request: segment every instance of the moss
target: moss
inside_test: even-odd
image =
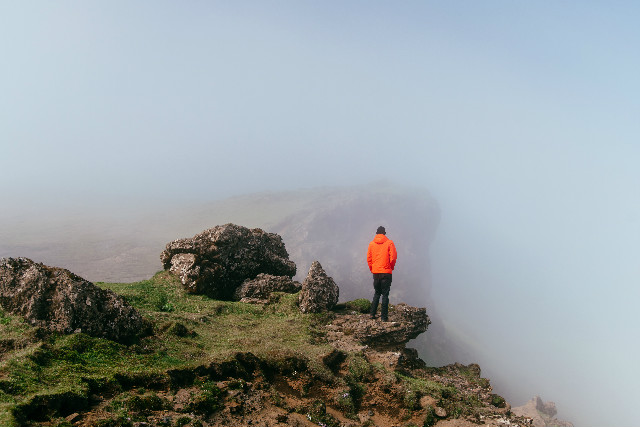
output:
[[[447,386],[441,383],[425,378],[416,378],[407,376],[400,373],[395,373],[396,380],[401,383],[404,387],[417,392],[423,395],[428,395],[437,399],[449,399],[458,393],[457,389],[451,386]]]
[[[162,410],[168,406],[167,402],[156,394],[157,393],[147,393],[140,395],[134,395],[128,398],[124,403],[125,408],[129,411],[148,414],[154,411]]]
[[[353,395],[351,389],[347,389],[339,392],[335,399],[335,403],[338,408],[348,417],[353,417],[357,413],[356,404],[356,400]]]
[[[437,416],[436,416],[434,408],[430,407],[426,408],[426,413],[425,418],[423,423],[423,427],[430,427],[434,426],[437,421]]]
[[[419,392],[413,389],[409,389],[404,392],[403,399],[404,408],[410,411],[418,410],[421,409],[420,404],[420,396]]]
[[[192,422],[192,418],[188,416],[184,416],[180,417],[176,420],[175,425],[177,427],[182,427],[187,425]]]
[[[340,427],[341,425],[339,421],[334,417],[326,411],[326,404],[320,400],[315,400],[310,406],[307,410],[307,414],[306,415],[308,420],[317,425],[327,427]]]
[[[45,393],[34,395],[15,405],[12,409],[13,418],[19,423],[23,423],[29,420],[45,420],[49,415],[65,414],[82,411],[88,407],[88,391],[80,386],[77,386],[72,389],[55,389]]]
[[[357,300],[350,301],[345,303],[345,308],[350,311],[354,311],[365,314],[370,312],[371,308],[371,302],[366,299],[355,299]]]
[[[501,408],[507,407],[506,406],[506,400],[502,397],[496,394],[492,394],[491,397],[491,404],[496,407]]]
[[[371,380],[373,373],[373,368],[371,364],[367,361],[363,355],[359,354],[352,354],[348,359],[348,375],[358,382],[367,382]]]
[[[103,419],[96,422],[96,427],[133,427],[133,422],[130,418],[125,415],[120,415],[115,417]]]
[[[198,391],[192,394],[190,403],[184,407],[184,412],[191,412],[199,414],[207,415],[207,416],[221,409],[224,405],[223,401],[224,393],[217,385],[210,381],[202,383]]]

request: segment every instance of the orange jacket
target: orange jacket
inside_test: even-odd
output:
[[[397,259],[397,252],[394,243],[383,234],[377,234],[371,242],[370,242],[367,253],[367,261],[369,268],[372,273],[392,273]]]

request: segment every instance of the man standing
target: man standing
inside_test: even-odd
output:
[[[385,228],[381,226],[377,229],[375,238],[369,243],[367,254],[367,262],[370,270],[373,274],[373,279],[374,295],[371,307],[371,318],[375,318],[376,316],[380,296],[382,296],[381,316],[381,320],[385,322],[388,321],[388,307],[389,301],[388,297],[392,280],[392,274],[397,258],[397,252],[393,241],[387,238]]]

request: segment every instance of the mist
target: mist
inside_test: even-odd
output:
[[[516,407],[536,394],[557,403],[560,417],[580,427],[635,426],[640,322],[635,314],[640,295],[640,167],[640,103],[639,6],[633,2],[600,3],[464,1],[432,2],[226,2],[37,2],[7,2],[0,6],[0,47],[4,57],[0,73],[0,256],[10,256],[2,242],[20,230],[28,247],[49,227],[65,224],[59,233],[81,241],[97,222],[113,224],[116,237],[124,225],[156,223],[204,203],[255,192],[361,185],[382,180],[429,191],[440,208],[440,222],[430,249],[433,303],[446,320],[445,331],[466,344],[468,352],[455,361],[480,363],[484,375]],[[394,224],[385,224],[392,239]],[[103,236],[90,236],[98,246]],[[108,262],[98,274],[108,274]]]

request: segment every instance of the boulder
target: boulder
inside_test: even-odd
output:
[[[189,293],[202,294],[218,299],[232,299],[235,291],[245,280],[254,278],[261,273],[277,276],[293,277],[296,272],[296,265],[290,260],[281,237],[277,234],[265,232],[259,228],[251,229],[233,224],[224,224],[204,231],[191,238],[178,239],[167,244],[160,257],[165,269],[180,277],[184,287]]]
[[[309,271],[302,285],[299,298],[299,302],[300,310],[304,313],[317,313],[330,310],[337,304],[339,296],[339,289],[333,279],[327,275],[318,261],[314,261],[311,266]]]
[[[268,299],[270,294],[273,292],[298,293],[301,289],[301,283],[293,281],[291,277],[285,276],[276,276],[260,273],[253,279],[245,280],[241,286],[236,289],[234,296],[235,300],[250,299],[264,300]]]
[[[102,337],[124,343],[132,342],[142,336],[150,334],[152,330],[150,323],[146,320],[120,296],[109,290],[103,289],[65,269],[46,266],[26,258],[5,258],[0,260],[0,306],[7,312],[24,317],[31,325],[43,327],[49,330],[64,333],[82,332],[95,337]]]
[[[385,322],[375,319],[371,319],[368,314],[345,314],[336,319],[327,327],[330,341],[352,341],[378,348],[384,348],[401,346],[405,344],[427,330],[430,321],[425,308],[412,307],[403,303],[389,307],[389,321]]]

